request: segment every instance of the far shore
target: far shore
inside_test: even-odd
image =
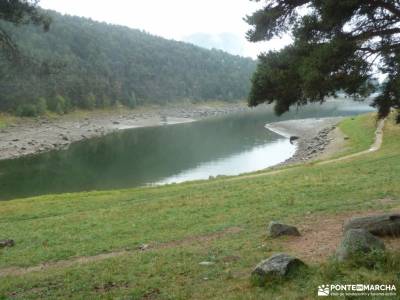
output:
[[[105,135],[116,131],[134,128],[158,126],[191,122],[209,117],[250,110],[247,106],[245,102],[227,103],[221,102],[213,102],[201,104],[191,104],[176,106],[143,108],[130,110],[126,109],[118,109],[106,111],[82,112],[78,112],[57,117],[48,117],[16,119],[5,127],[0,129],[0,160],[13,159],[55,150],[60,150],[68,148],[72,143]]]

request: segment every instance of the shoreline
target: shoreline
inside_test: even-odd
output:
[[[283,162],[276,165],[274,167],[297,163],[328,157],[339,150],[344,145],[339,145],[339,139],[344,141],[337,126],[340,121],[344,119],[344,117],[328,117],[326,118],[315,118],[299,119],[269,123],[265,125],[267,129],[286,138],[296,137],[297,139],[293,142],[296,146],[296,150],[294,155]]]
[[[126,109],[117,109],[113,111],[100,111],[69,114],[55,118],[47,117],[41,117],[36,119],[26,118],[22,118],[4,128],[0,128],[0,160],[15,159],[47,152],[58,150],[64,150],[74,143],[102,136],[119,131],[136,128],[159,126],[188,123],[211,117],[250,110],[244,102],[238,103],[210,103],[187,105],[182,105],[178,107],[168,107],[142,108],[130,110]]]
[[[186,105],[178,107],[168,107],[146,108],[130,110],[100,111],[79,113],[61,116],[56,118],[42,117],[36,119],[22,118],[4,128],[0,128],[0,160],[15,159],[47,152],[67,149],[72,144],[77,142],[107,135],[118,131],[136,128],[159,126],[188,123],[211,117],[252,110],[243,103],[211,103],[207,104]],[[313,118],[282,121],[265,124],[267,129],[286,138],[293,136],[299,137],[294,143],[297,149],[294,155],[283,162],[273,167],[306,161],[326,156],[326,152],[338,151],[339,146],[328,149],[330,144],[338,144],[335,138],[341,134],[335,126],[345,117],[329,117],[325,118]]]

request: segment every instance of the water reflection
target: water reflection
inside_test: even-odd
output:
[[[288,139],[280,139],[276,141],[268,143],[262,146],[258,146],[250,150],[221,159],[205,163],[195,168],[184,171],[176,175],[167,178],[157,183],[158,184],[180,183],[180,182],[203,179],[207,179],[211,176],[226,175],[235,175],[262,169],[278,164],[293,156],[296,150],[296,146],[290,143]]]

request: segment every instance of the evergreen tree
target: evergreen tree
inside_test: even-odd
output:
[[[390,108],[400,109],[400,1],[383,0],[268,0],[263,8],[246,18],[252,28],[248,33],[248,39],[254,42],[266,40],[289,33],[293,36],[294,42],[280,51],[265,53],[260,56],[257,70],[252,79],[252,87],[249,99],[249,105],[254,106],[264,102],[274,103],[277,114],[285,113],[292,105],[303,105],[310,102],[322,102],[328,96],[333,96],[340,90],[356,97],[365,97],[373,91],[370,82],[377,70],[387,75],[387,80],[382,88],[384,92],[373,101],[378,108],[380,116],[384,117],[390,112]]]
[[[46,32],[49,28],[51,19],[47,16],[39,11],[37,7],[39,0],[0,0],[0,20],[2,20],[13,24],[17,26],[22,25],[33,24],[37,26],[42,26]],[[7,58],[15,62],[21,59],[21,56],[16,45],[5,30],[0,27],[0,49]]]

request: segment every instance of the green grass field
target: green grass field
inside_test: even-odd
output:
[[[345,155],[361,151],[367,149],[373,143],[374,137],[374,133],[376,126],[376,118],[372,117],[370,113],[365,115],[362,115],[356,118],[348,118],[342,121],[339,127],[343,133],[347,134],[351,139],[347,148],[345,151],[341,151],[339,155]]]
[[[379,151],[358,157],[326,165],[309,164],[290,168],[274,175],[262,174],[255,177],[248,176],[218,179],[151,188],[45,196],[35,198],[0,202],[0,239],[11,238],[16,241],[15,247],[0,250],[0,273],[6,268],[17,267],[16,272],[0,278],[0,299],[151,299],[315,299],[318,285],[329,283],[392,283],[400,289],[400,259],[395,253],[379,259],[380,263],[373,268],[336,264],[329,256],[318,262],[305,258],[310,267],[301,274],[289,280],[268,284],[264,287],[255,287],[250,280],[250,272],[257,263],[274,253],[282,251],[301,256],[301,251],[288,247],[290,239],[270,239],[265,236],[267,222],[276,219],[296,225],[366,211],[388,211],[400,207],[400,128],[390,119],[385,126],[383,147]],[[374,119],[369,115],[346,120],[340,127],[349,138],[346,153],[366,150],[372,142],[375,125]],[[17,275],[19,269],[44,264],[50,265],[41,270]],[[90,259],[88,257],[116,251],[115,257]],[[137,250],[143,244],[150,245],[146,251]],[[204,261],[212,262],[212,265],[199,265]]]

